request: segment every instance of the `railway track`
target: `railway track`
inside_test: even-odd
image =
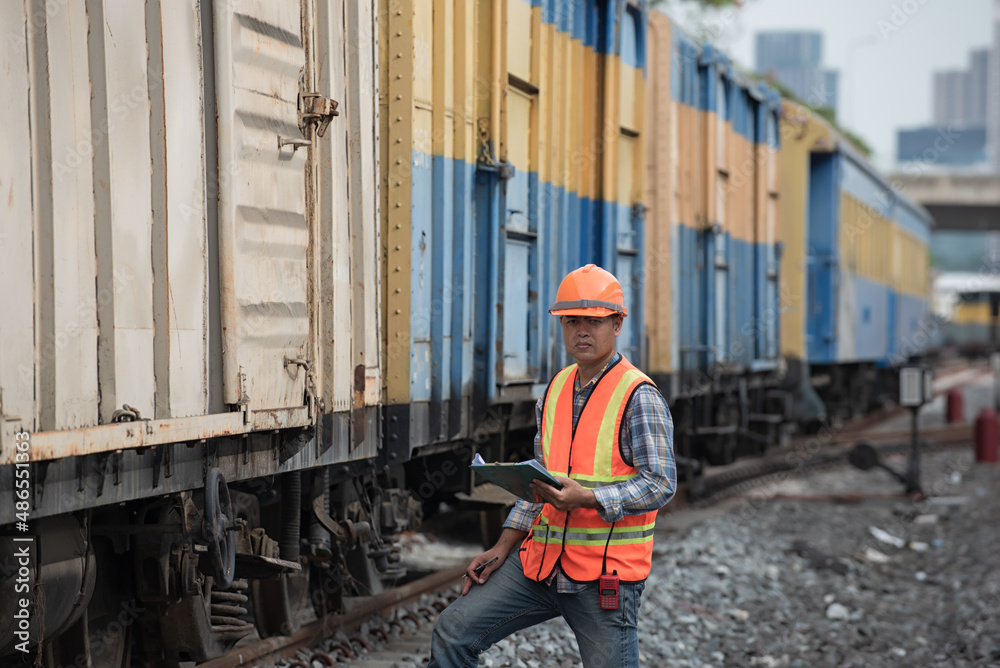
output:
[[[907,429],[877,432],[857,431],[833,434],[825,440],[818,436],[813,439],[820,442],[818,449],[810,439],[800,440],[790,446],[756,459],[741,461],[708,474],[685,486],[688,495],[688,504],[696,506],[710,505],[724,498],[772,481],[777,477],[785,478],[824,468],[847,465],[847,455],[856,444],[863,441],[872,445],[880,456],[906,452],[911,448],[911,431]],[[968,423],[921,428],[919,438],[921,451],[946,447],[967,446],[973,440],[973,428]]]
[[[236,649],[223,657],[199,664],[197,668],[249,668],[289,661],[289,668],[311,668],[315,665],[333,666],[346,660],[353,666],[364,666],[368,668],[389,668],[394,665],[406,666],[416,652],[426,650],[430,643],[430,633],[437,615],[450,602],[444,592],[455,586],[465,571],[465,566],[441,570],[402,586],[369,598],[350,612],[317,620],[305,626],[293,635],[265,639]]]

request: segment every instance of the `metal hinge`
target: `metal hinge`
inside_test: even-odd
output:
[[[310,93],[299,93],[298,100],[299,128],[305,136],[307,127],[312,124],[316,124],[316,133],[319,137],[323,137],[332,118],[339,115],[338,107],[340,103],[315,92]]]

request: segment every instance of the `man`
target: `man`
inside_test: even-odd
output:
[[[650,571],[656,511],[670,500],[675,490],[676,472],[672,449],[672,423],[667,405],[651,381],[615,351],[626,310],[621,285],[610,272],[590,264],[565,276],[549,313],[560,318],[566,350],[577,362],[557,373],[536,405],[535,455],[562,484],[562,490],[538,481],[531,483],[537,502],[518,501],[508,517],[497,545],[470,561],[461,597],[442,612],[434,630],[429,668],[475,667],[481,652],[513,632],[562,615],[576,635],[584,666],[638,666],[637,614],[644,582]],[[478,575],[475,569],[482,564],[489,564]]]

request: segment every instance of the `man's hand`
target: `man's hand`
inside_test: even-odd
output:
[[[467,568],[466,575],[463,579],[463,585],[462,596],[466,595],[474,583],[485,584],[492,572],[500,568],[515,546],[521,543],[528,532],[505,528],[501,534],[500,538],[494,547],[474,557]],[[483,569],[478,575],[475,570],[478,566],[489,563],[495,557],[496,561]]]
[[[558,489],[543,482],[536,480],[532,481],[530,485],[538,500],[550,503],[559,511],[568,511],[580,508],[596,508],[600,507],[592,490],[585,488],[573,479],[558,476],[556,477],[563,485],[562,489]]]
[[[485,583],[488,579],[490,574],[501,566],[507,557],[507,553],[500,550],[495,545],[495,547],[474,557],[468,566],[466,571],[466,575],[463,579],[463,586],[462,595],[468,594],[474,582],[481,585]],[[485,567],[481,573],[477,574],[475,569],[480,565],[488,563],[496,557],[495,562]]]

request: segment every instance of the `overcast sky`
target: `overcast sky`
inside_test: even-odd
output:
[[[897,130],[927,124],[932,120],[932,73],[939,70],[967,68],[970,50],[991,44],[992,0],[746,0],[742,9],[732,10],[734,18],[728,22],[722,13],[706,12],[697,17],[720,35],[716,42],[748,70],[754,68],[755,33],[765,30],[815,29],[824,33],[824,66],[840,70],[838,117],[844,125],[860,134],[873,148],[877,165],[889,169],[894,163]],[[692,11],[677,8],[687,3],[671,0],[665,4],[666,12],[683,23],[692,22]]]

